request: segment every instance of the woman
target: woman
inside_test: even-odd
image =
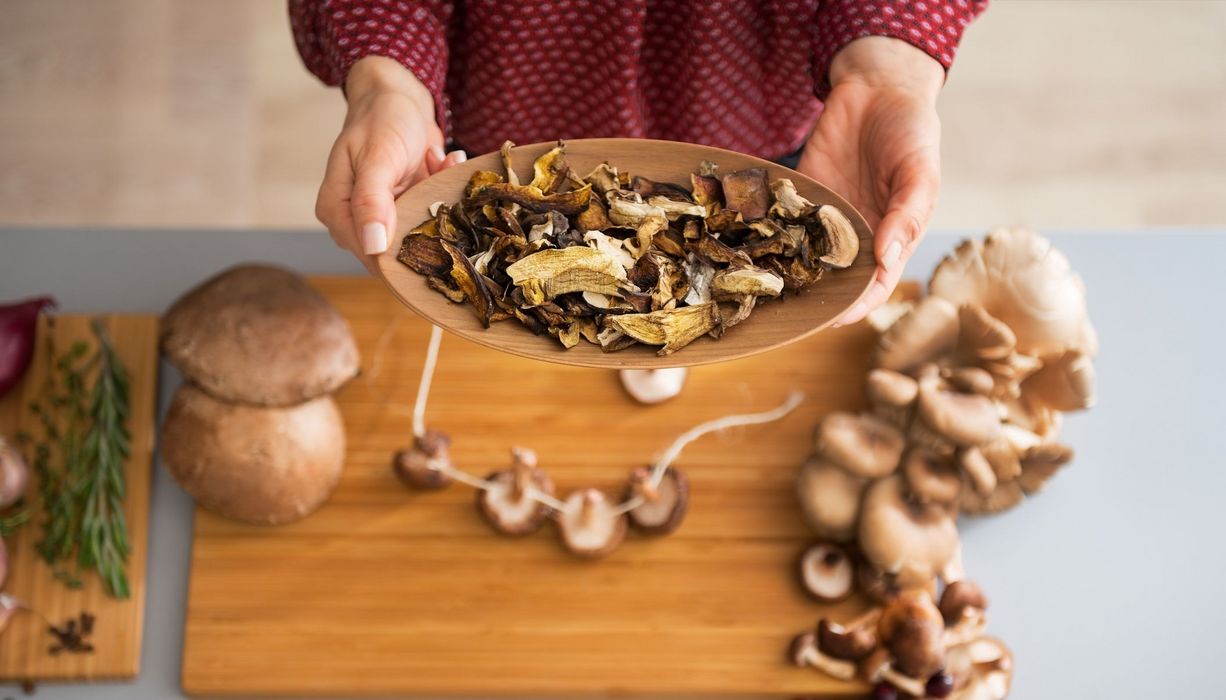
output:
[[[343,85],[350,108],[329,159],[315,210],[336,241],[372,268],[371,255],[385,251],[397,221],[393,199],[420,179],[466,159],[465,150],[444,151],[446,142],[480,153],[496,149],[505,138],[520,143],[598,136],[650,137],[703,143],[783,161],[835,190],[857,207],[875,230],[876,279],[866,296],[839,320],[853,324],[888,298],[925,230],[939,191],[939,123],[934,103],[965,26],[986,6],[986,0],[583,0],[498,1],[289,0],[296,44],[308,68],[328,85]]]

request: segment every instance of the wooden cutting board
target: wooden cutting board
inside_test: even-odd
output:
[[[92,572],[82,575],[83,587],[75,591],[54,580],[52,570],[35,551],[43,515],[36,509],[32,518],[8,543],[10,562],[5,592],[25,601],[58,625],[86,610],[96,615],[92,654],[47,653],[53,642],[42,619],[27,613],[18,614],[0,637],[0,680],[15,681],[130,679],[139,673],[144,612],[150,483],[156,401],[158,318],[151,315],[109,315],[103,317],[116,350],[130,376],[130,415],[131,451],[125,466],[127,489],[125,508],[132,548],[127,570],[132,596],[118,601],[104,593],[100,579]],[[89,327],[92,316],[56,315],[52,331],[45,318],[40,324],[38,352],[22,384],[0,402],[0,434],[12,437],[20,430],[34,430],[38,419],[27,407],[36,398],[49,368],[42,342],[46,333],[53,332],[56,346],[61,352],[77,340],[95,341]],[[27,501],[36,507],[37,479],[28,490]]]
[[[619,493],[631,468],[648,463],[681,432],[712,417],[774,408],[795,388],[807,393],[801,408],[777,423],[710,435],[689,446],[677,463],[690,477],[693,497],[688,518],[673,536],[655,540],[632,534],[610,558],[595,562],[575,560],[563,550],[551,526],[522,541],[492,534],[475,513],[472,489],[457,484],[442,492],[416,494],[397,483],[389,467],[390,455],[410,441],[410,415],[430,327],[400,305],[373,279],[315,278],[314,284],[348,317],[363,353],[363,374],[337,394],[348,432],[346,474],[324,508],[299,523],[277,528],[245,526],[197,511],[181,682],[194,695],[329,695],[852,694],[865,689],[784,663],[787,642],[826,613],[852,614],[861,602],[822,607],[806,599],[795,580],[794,560],[810,536],[802,521],[792,487],[818,418],[831,410],[859,408],[873,333],[864,326],[828,331],[774,352],[730,363],[694,368],[682,396],[661,406],[641,407],[624,395],[614,372],[533,362],[445,335],[427,415],[428,424],[451,434],[456,464],[479,475],[506,466],[511,445],[532,446],[562,493],[590,484]]]

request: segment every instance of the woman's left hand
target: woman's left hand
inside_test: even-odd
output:
[[[934,104],[945,75],[942,66],[922,51],[896,38],[867,37],[851,42],[836,55],[829,70],[832,87],[814,131],[805,146],[797,169],[834,190],[860,211],[874,231],[874,252],[879,268],[867,293],[837,321],[840,326],[857,322],[870,311],[887,301],[898,283],[906,263],[922,239],[938,195],[940,184],[939,145],[941,128]]]

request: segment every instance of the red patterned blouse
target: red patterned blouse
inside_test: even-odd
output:
[[[804,142],[829,88],[827,72],[834,53],[854,39],[871,35],[893,36],[917,46],[948,69],[965,26],[986,6],[987,0],[582,0],[288,0],[296,45],[308,69],[329,85],[341,85],[352,63],[367,55],[394,58],[414,73],[434,96],[439,123],[449,137],[475,154],[496,149],[504,139],[527,143],[557,139],[606,136],[647,137],[702,143],[772,158],[792,152]]]

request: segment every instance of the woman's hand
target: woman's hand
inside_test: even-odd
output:
[[[945,76],[940,64],[920,50],[900,40],[886,37],[867,37],[851,42],[835,56],[830,71],[832,88],[815,129],[805,147],[797,169],[838,192],[862,213],[875,233],[874,250],[879,269],[867,294],[838,320],[840,326],[860,321],[869,311],[887,301],[899,281],[905,265],[924,235],[940,186],[939,155],[940,124],[934,105]]]
[[[429,92],[413,74],[395,61],[381,57],[365,57],[354,64],[346,79],[348,111],[343,127],[331,151],[316,203],[316,216],[326,226],[337,245],[350,251],[374,274],[376,270],[373,256],[386,251],[391,234],[396,230],[395,198],[417,182],[435,172],[465,160],[466,156],[461,150],[444,155],[442,134],[435,121],[433,100]]]

